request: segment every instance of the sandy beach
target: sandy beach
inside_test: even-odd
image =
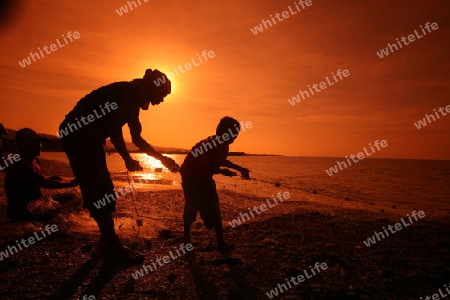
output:
[[[368,247],[362,242],[384,227],[397,223],[405,212],[393,210],[382,212],[378,209],[348,208],[342,203],[351,202],[305,192],[270,208],[233,229],[228,223],[252,207],[267,203],[266,199],[247,196],[225,189],[219,189],[219,194],[226,239],[237,247],[232,253],[224,256],[215,250],[215,236],[213,231],[205,228],[199,218],[193,228],[192,237],[193,251],[169,262],[136,280],[132,277],[143,265],[114,265],[91,257],[90,252],[99,236],[95,224],[81,207],[81,199],[78,189],[64,191],[76,195],[76,200],[62,205],[49,199],[59,191],[45,191],[44,201],[32,207],[40,217],[40,222],[12,224],[6,220],[6,200],[3,188],[0,192],[0,213],[2,229],[0,236],[0,252],[19,239],[26,238],[47,224],[57,224],[59,231],[0,262],[0,299],[77,299],[85,295],[93,295],[98,299],[269,299],[268,293],[280,284],[286,284],[286,279],[310,272],[310,267],[317,263],[326,263],[327,269],[281,293],[276,299],[418,299],[437,292],[438,288],[448,284],[450,273],[448,249],[450,235],[449,216],[426,213],[426,217]],[[180,189],[135,190],[137,210],[143,223],[138,232],[136,212],[130,197],[119,198],[116,215],[116,227],[120,237],[125,244],[142,252],[145,256],[147,264],[159,257],[163,257],[182,244],[182,225],[183,195]],[[70,169],[63,163],[43,160],[45,175],[57,173],[70,178]]]

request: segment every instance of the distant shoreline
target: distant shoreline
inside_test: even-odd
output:
[[[59,138],[53,135],[43,134],[37,134],[40,136],[49,140],[44,143],[43,152],[64,152]],[[230,152],[228,156],[256,156],[279,157],[313,158],[318,158],[341,159],[344,157],[335,157],[313,156],[294,155],[274,154],[257,154],[241,152]],[[11,152],[9,153],[17,152],[15,145],[14,138],[16,130],[11,129],[7,129],[10,134],[2,137],[3,143],[3,148],[4,152]],[[153,146],[156,150],[164,154],[175,154],[186,155],[191,151],[186,149],[171,147],[163,147]],[[366,157],[370,160],[375,159],[402,160],[412,160],[435,161],[450,161],[450,158],[409,158],[387,157]],[[135,147],[132,143],[126,141],[126,145],[130,153],[143,153]],[[107,140],[105,152],[110,153],[117,153],[112,144],[109,140]]]
[[[64,152],[60,140],[60,138],[53,135],[45,134],[38,134],[39,136],[47,139],[47,141],[43,143],[43,152]],[[15,152],[16,148],[14,138],[16,130],[11,129],[7,129],[10,134],[7,136],[3,136],[3,147],[5,152]],[[181,148],[171,147],[163,147],[153,146],[156,150],[164,154],[174,154],[187,155],[191,150]],[[286,155],[272,154],[250,154],[243,152],[229,152],[228,156],[284,156]],[[107,139],[106,141],[105,152],[109,154],[112,153],[117,153],[112,143]],[[130,153],[143,153],[142,151],[138,150],[136,146],[130,142],[126,142],[126,145]]]
[[[310,158],[317,159],[342,159],[342,157],[335,157],[313,156],[294,156],[279,154],[255,154],[249,153],[233,152],[229,152],[228,156],[255,156],[262,157],[260,156],[269,157],[286,157],[297,158],[312,159]],[[375,158],[370,157],[365,159],[370,160],[405,160],[428,161],[450,161],[450,159],[441,159],[419,158],[409,158],[373,157]],[[183,152],[185,151],[167,151],[159,150],[158,147],[154,147],[162,154],[188,155],[189,151]],[[50,153],[54,152],[55,153],[64,152],[63,150],[55,149],[46,149],[44,148],[43,152]],[[115,150],[110,149],[106,149],[105,152],[108,153],[119,153]],[[138,150],[129,150],[129,153],[139,153],[146,154]],[[5,151],[6,153],[11,152],[9,151]]]

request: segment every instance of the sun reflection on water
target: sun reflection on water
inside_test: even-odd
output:
[[[164,179],[168,179],[171,177],[170,174],[171,172],[158,160],[154,158],[143,153],[134,153],[132,155],[134,159],[138,160],[141,165],[144,169],[143,171],[139,172],[133,172],[133,177],[137,180],[148,181],[153,182]],[[164,155],[170,157],[176,161],[180,165],[182,162],[178,156],[174,155]],[[175,180],[172,184],[176,184]],[[177,182],[176,178],[174,178]]]

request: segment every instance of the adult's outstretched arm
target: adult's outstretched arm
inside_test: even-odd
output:
[[[135,118],[128,123],[128,124],[133,143],[143,152],[150,156],[154,157],[156,159],[160,160],[164,158],[164,156],[155,149],[141,136],[142,128],[141,124],[138,118]]]
[[[161,154],[142,138],[141,134],[142,130],[142,127],[138,118],[138,116],[128,123],[130,129],[130,133],[132,138],[132,142],[143,152],[150,156],[154,157],[155,159],[160,160],[163,165],[173,172],[179,172],[180,168],[174,160]]]
[[[132,159],[126,147],[122,132],[122,128],[120,127],[121,128],[116,128],[112,134],[110,135],[110,139],[112,143],[117,151],[121,156],[125,162],[132,160]]]

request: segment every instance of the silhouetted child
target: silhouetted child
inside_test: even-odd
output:
[[[17,131],[15,139],[20,157],[16,154],[14,163],[10,165],[6,169],[6,175],[4,181],[4,186],[7,198],[7,212],[10,218],[14,221],[33,221],[34,217],[29,210],[27,205],[32,201],[42,197],[41,188],[54,189],[68,188],[78,186],[74,180],[66,183],[60,182],[60,178],[56,176],[51,177],[47,180],[40,172],[40,162],[38,158],[41,150],[41,143],[42,139],[32,129],[24,128]]]
[[[249,173],[250,171],[227,160],[227,156],[229,151],[229,145],[234,142],[238,135],[240,130],[240,125],[238,121],[230,117],[223,117],[217,127],[215,135],[201,141],[195,145],[185,159],[181,167],[182,183],[185,199],[184,216],[183,214],[184,226],[184,237],[186,242],[191,242],[190,233],[190,228],[195,219],[198,211],[206,227],[215,229],[217,240],[217,249],[222,252],[231,249],[233,246],[226,243],[223,236],[222,218],[221,217],[219,201],[213,176],[215,174],[221,174],[227,176],[234,176],[238,174],[228,169],[222,169],[219,167],[225,167],[234,169],[240,172],[243,179],[250,180]]]
[[[130,172],[143,170],[139,163],[130,156],[125,143],[122,132],[122,128],[126,123],[129,128],[132,141],[141,151],[157,159],[172,172],[179,172],[179,167],[174,160],[159,153],[141,136],[142,128],[139,118],[140,110],[148,110],[150,105],[158,105],[163,102],[165,97],[171,93],[171,83],[165,74],[157,70],[147,69],[143,78],[135,79],[131,81],[116,82],[99,88],[84,96],[66,116],[60,126],[59,136],[70,163],[73,172],[79,183],[85,207],[89,209],[90,215],[97,223],[101,233],[100,243],[95,253],[109,259],[133,262],[141,261],[143,257],[137,252],[122,245],[115,232],[114,221],[112,214],[116,209],[116,194],[107,166],[104,145],[108,137],[117,151],[123,159],[126,167]],[[94,206],[100,199],[105,199],[106,204],[99,207]]]

